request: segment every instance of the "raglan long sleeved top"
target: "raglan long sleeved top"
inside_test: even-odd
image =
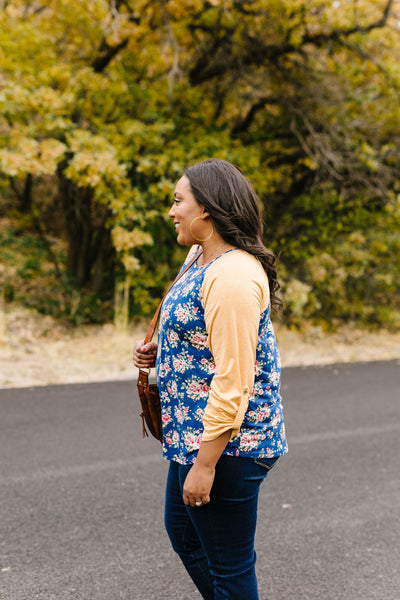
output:
[[[163,452],[166,458],[185,464],[193,463],[201,442],[215,439],[225,431],[232,430],[231,439],[223,453],[241,456],[278,456],[285,453],[287,449],[280,393],[280,358],[271,321],[268,279],[259,261],[246,252],[236,249],[225,253],[210,263],[200,267],[195,263],[172,288],[164,301],[161,312],[157,364],[158,383],[162,402]]]

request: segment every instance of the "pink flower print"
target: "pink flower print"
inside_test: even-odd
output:
[[[168,363],[162,363],[160,366],[160,375],[161,377],[165,377],[169,371],[170,369]]]
[[[188,310],[185,308],[181,307],[176,310],[175,314],[178,320],[184,323],[187,323],[188,321]]]
[[[174,431],[172,437],[172,441],[175,442],[175,443],[179,441],[179,435],[177,431]]]
[[[209,360],[205,358],[203,358],[200,362],[204,369],[210,374],[214,374],[216,371],[216,367],[214,362]]]
[[[272,428],[275,428],[279,425],[280,421],[280,416],[281,415],[277,414],[272,418],[270,423]]]
[[[170,343],[173,344],[178,340],[178,335],[175,331],[169,330],[167,334],[167,338]]]
[[[255,375],[257,376],[261,374],[262,372],[262,366],[258,360],[256,360],[255,363]]]
[[[180,424],[184,422],[187,417],[188,411],[188,407],[184,407],[181,405],[174,407],[174,413],[175,417]]]
[[[244,433],[240,435],[240,447],[242,450],[249,451],[253,449],[257,448],[259,442],[259,438],[257,434],[255,433]]]
[[[271,411],[269,407],[265,407],[260,411],[259,418],[259,422],[267,420],[270,416],[270,413]]]
[[[182,291],[184,295],[186,295],[193,289],[194,283],[195,282],[190,282],[189,284],[184,287]]]
[[[279,383],[280,377],[279,373],[277,372],[272,372],[270,377],[271,383],[275,386]]]
[[[185,370],[185,365],[184,361],[180,358],[176,357],[178,358],[174,358],[173,362],[173,366],[175,370],[181,373],[183,373]]]
[[[246,433],[243,433],[241,436],[241,446],[249,446],[251,442],[251,438],[250,434]]]
[[[199,447],[201,441],[200,436],[196,433],[192,432],[188,432],[185,437],[184,442],[186,447],[190,449],[194,449]]]
[[[201,359],[200,363],[205,370],[206,370],[208,374],[214,374],[216,370],[215,363],[205,358]]]
[[[206,346],[207,340],[207,336],[198,332],[194,334],[191,339],[192,344],[196,346],[202,347]]]
[[[195,395],[199,394],[202,390],[202,386],[197,382],[196,381],[192,381],[188,387],[188,391],[191,395]]]
[[[171,418],[169,414],[164,413],[162,416],[162,423],[164,424],[168,424],[170,422]]]
[[[262,385],[260,383],[256,383],[252,391],[252,396],[254,397],[258,397],[256,396],[262,395],[263,391]]]

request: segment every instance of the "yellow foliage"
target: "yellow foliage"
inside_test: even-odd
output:
[[[116,248],[118,252],[126,252],[134,248],[143,246],[144,245],[153,245],[153,240],[151,235],[137,228],[130,231],[126,229],[119,226],[115,226],[112,231],[113,241]]]
[[[140,264],[139,260],[135,257],[129,254],[123,254],[122,258],[122,262],[124,266],[127,273],[130,274],[137,272],[140,268]]]
[[[354,231],[349,235],[348,240],[351,244],[357,245],[361,245],[365,244],[366,240],[366,238],[364,234],[360,231]]]
[[[236,162],[246,172],[264,201],[266,217],[273,216],[270,238],[277,240],[284,220],[292,221],[291,205],[296,195],[308,197],[311,189],[320,189],[321,201],[311,219],[305,206],[295,215],[300,229],[325,229],[331,185],[343,200],[343,215],[351,214],[351,201],[361,196],[364,179],[375,178],[366,202],[382,201],[382,214],[392,223],[400,224],[400,203],[395,179],[400,141],[397,133],[400,116],[397,89],[400,83],[399,28],[393,8],[388,27],[362,30],[382,18],[385,0],[334,1],[320,0],[259,0],[240,2],[229,0],[163,0],[127,2],[50,0],[9,0],[0,11],[0,172],[5,189],[11,180],[15,191],[28,174],[35,178],[35,186],[50,176],[55,192],[61,177],[78,193],[88,187],[94,213],[100,208],[122,267],[143,283],[145,270],[159,260],[152,242],[165,221],[175,182],[189,164],[213,156]],[[332,242],[337,252],[330,252],[323,246],[312,252],[300,251],[287,258],[300,270],[286,286],[287,303],[300,315],[317,307],[316,293],[345,296],[349,279],[360,280],[366,275],[371,252],[375,260],[386,253],[383,238],[371,239],[364,224],[342,224],[340,218],[334,233],[351,232]],[[148,264],[141,265],[138,257],[146,244],[152,257]],[[167,232],[162,240],[168,261],[172,256]],[[141,301],[151,307],[147,289]],[[389,286],[389,275],[382,274],[381,283]],[[161,289],[168,267],[158,283]]]
[[[305,307],[309,300],[310,294],[312,287],[296,279],[292,279],[285,287],[285,302],[288,307],[298,316],[302,316],[304,312]]]
[[[43,175],[54,175],[59,161],[62,157],[66,149],[65,144],[53,139],[37,141],[32,139],[22,137],[14,140],[13,149],[8,150],[6,149],[0,150],[0,170],[11,177],[21,177],[28,173],[38,176]]]

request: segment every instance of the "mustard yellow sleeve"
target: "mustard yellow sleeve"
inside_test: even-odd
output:
[[[269,290],[267,277],[261,265],[254,257],[243,251],[235,250],[224,255],[210,266],[205,275],[202,288],[205,321],[208,334],[208,343],[216,364],[216,373],[212,380],[209,396],[203,419],[204,430],[202,438],[206,442],[215,439],[227,430],[232,429],[232,438],[236,435],[240,428],[248,405],[248,401],[254,385],[256,348],[261,313],[267,308],[269,301]]]

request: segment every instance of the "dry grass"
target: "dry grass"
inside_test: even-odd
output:
[[[137,373],[131,362],[133,341],[144,337],[144,327],[139,327],[126,333],[118,333],[112,325],[90,326],[74,329],[64,327],[50,317],[42,317],[26,309],[18,308],[11,311],[0,311],[0,387],[5,388],[134,378]],[[354,329],[343,329],[333,334],[327,334],[318,328],[310,328],[301,333],[278,327],[277,332],[283,366],[305,365],[377,360],[400,359],[400,332],[393,334],[387,332],[371,333]]]

